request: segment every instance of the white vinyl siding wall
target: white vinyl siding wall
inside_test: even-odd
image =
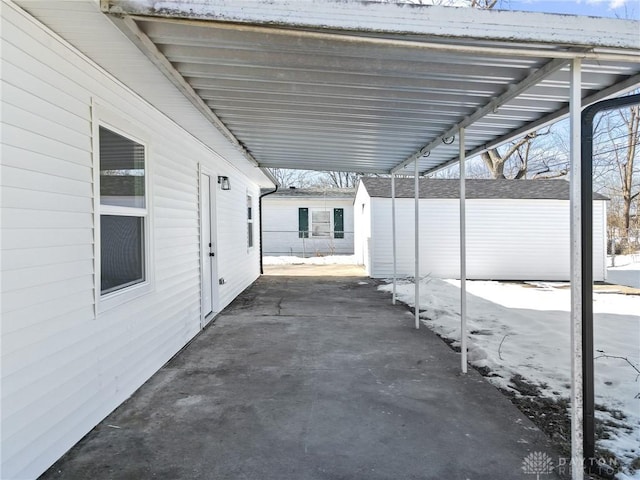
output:
[[[325,255],[332,252],[336,254],[354,254],[354,236],[353,199],[310,199],[302,197],[288,198],[282,198],[266,196],[262,199],[263,243],[263,255],[301,255],[312,256],[318,254]],[[308,238],[299,238],[298,231],[298,208],[308,208],[309,214],[309,231],[312,227],[311,213],[315,210],[331,210],[331,229],[333,233],[333,209],[342,208],[344,212],[344,238],[335,238],[333,234],[329,237],[323,238],[313,238],[311,231]]]
[[[371,253],[373,249],[371,242],[371,199],[362,183],[357,190],[353,206],[354,218],[354,253],[357,263],[365,266],[365,271],[371,274],[370,265]],[[392,238],[389,243],[392,247]],[[391,208],[391,202],[388,207]],[[393,252],[389,250],[390,255]],[[391,270],[393,269],[393,265],[391,265]]]
[[[467,203],[467,275],[472,279],[531,280],[569,280],[569,204],[568,200],[492,199],[469,199]],[[445,278],[459,278],[459,199],[422,199],[420,206],[420,230],[421,274]],[[371,198],[372,235],[372,264],[368,270],[372,277],[392,276],[391,198]],[[397,269],[399,275],[414,276],[414,199],[396,199],[397,237]],[[606,211],[605,201],[594,201],[594,280],[599,281],[605,280],[605,250],[604,227]]]
[[[219,287],[221,309],[259,276],[258,250],[246,251],[246,192],[257,198],[260,189],[236,169],[48,31],[11,6],[2,6],[2,211],[1,307],[2,311],[2,460],[0,478],[14,479],[35,478],[133,392],[200,330],[200,275],[198,181],[198,163],[231,179],[232,191],[215,191],[218,225],[218,272],[227,282]],[[149,194],[154,265],[150,293],[95,315],[94,274],[95,225],[92,150],[92,105],[94,101],[125,120],[118,127],[126,132],[128,122],[148,132],[148,161],[151,173]]]

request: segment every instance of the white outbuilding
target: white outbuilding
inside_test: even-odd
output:
[[[474,279],[518,280],[547,280],[564,281],[570,279],[569,202],[569,182],[562,180],[496,180],[474,179],[466,181],[467,278]],[[459,241],[459,223],[460,185],[458,180],[442,179],[420,179],[420,274],[444,278],[459,278],[460,266]],[[354,204],[355,252],[356,258],[365,265],[368,275],[375,278],[391,277],[393,273],[391,178],[364,177],[358,187]],[[410,178],[396,178],[396,210],[397,272],[398,276],[414,276],[414,180]],[[594,281],[604,281],[606,273],[606,198],[594,193]]]
[[[355,188],[285,188],[262,197],[262,247],[264,255],[277,256],[288,255],[308,257],[339,254],[350,255],[354,253],[353,211]]]

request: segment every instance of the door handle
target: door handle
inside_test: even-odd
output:
[[[209,257],[214,257],[215,255],[215,253],[213,252],[209,252]]]

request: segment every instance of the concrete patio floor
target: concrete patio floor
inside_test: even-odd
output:
[[[459,373],[459,356],[427,329],[412,329],[413,318],[403,305],[391,306],[389,296],[377,291],[375,281],[362,277],[262,276],[189,345],[43,475],[43,479],[245,479],[268,480],[345,479],[531,480],[537,476],[523,471],[523,461],[530,452],[543,452],[557,460],[545,437],[509,401],[472,369],[466,376]]]

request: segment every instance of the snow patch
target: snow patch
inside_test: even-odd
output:
[[[468,281],[467,285],[468,299],[468,359],[474,366],[489,368],[495,376],[486,378],[497,386],[511,390],[511,378],[519,374],[529,382],[540,386],[541,395],[556,399],[569,397],[571,373],[570,324],[570,289],[567,283],[538,282],[524,283],[506,283],[490,281]],[[610,450],[628,465],[640,455],[640,380],[636,371],[624,358],[640,369],[640,296],[595,292],[594,297],[595,377],[596,404],[622,413],[625,418],[618,421],[611,438],[598,441],[599,445]],[[460,345],[460,281],[428,278],[421,279],[420,298],[420,316],[428,327],[455,345]],[[414,282],[398,281],[397,298],[404,303],[414,307]],[[640,471],[633,473],[627,470],[617,478],[640,480]],[[391,293],[393,285],[383,285],[380,289]],[[610,413],[598,411],[599,418]]]

